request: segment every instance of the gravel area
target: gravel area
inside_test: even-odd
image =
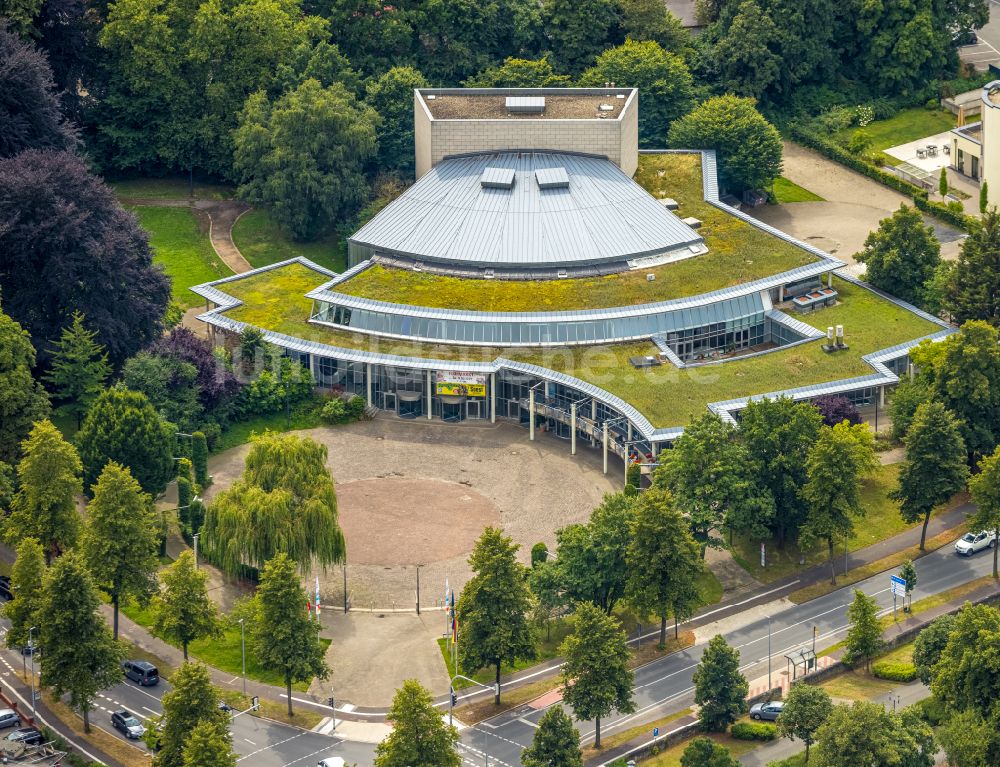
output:
[[[569,443],[542,432],[532,444],[525,429],[509,424],[444,424],[439,421],[406,421],[384,414],[371,421],[301,432],[328,445],[330,470],[336,482],[348,547],[347,589],[354,609],[413,609],[416,589],[416,564],[420,564],[421,604],[430,607],[443,601],[445,580],[458,592],[470,575],[466,557],[483,527],[498,523],[521,546],[520,559],[527,564],[532,544],[542,541],[554,549],[556,529],[570,523],[586,521],[605,493],[620,490],[622,465],[615,460],[607,477],[601,473],[601,452],[580,441],[577,456],[570,456]],[[214,483],[205,494],[208,501],[240,476],[248,444],[209,459]],[[343,573],[340,568],[319,573],[322,599],[325,604],[343,604]]]

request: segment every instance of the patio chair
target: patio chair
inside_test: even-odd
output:
[[[926,158],[927,154],[927,150],[922,148],[917,148],[916,153],[918,159],[922,159]]]
[[[944,155],[946,155],[950,156],[950,145],[946,144],[942,146],[942,151]]]

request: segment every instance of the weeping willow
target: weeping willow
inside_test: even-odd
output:
[[[278,552],[285,552],[305,574],[315,562],[324,567],[345,561],[346,545],[338,521],[336,497],[332,479],[326,467],[327,448],[310,439],[267,432],[253,438],[242,477],[228,490],[220,493],[208,509],[203,529],[203,542],[225,572],[235,574],[243,564],[259,569]]]

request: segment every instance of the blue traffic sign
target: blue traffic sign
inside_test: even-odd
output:
[[[654,738],[658,737],[659,733],[659,728],[657,727],[656,726],[653,730],[653,736]]]
[[[906,582],[902,577],[895,575],[891,575],[890,578],[892,583],[894,583],[905,586]]]

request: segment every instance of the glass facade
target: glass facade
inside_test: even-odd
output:
[[[317,301],[318,309],[311,319],[316,322],[399,338],[461,344],[499,346],[595,344],[630,339],[647,338],[655,334],[683,333],[693,348],[740,348],[760,342],[763,337],[764,308],[759,292],[695,307],[671,309],[650,309],[648,313],[620,317],[601,317],[598,311],[591,317],[571,316],[565,320],[556,314],[514,319],[473,312],[442,318],[418,316],[379,310],[354,308],[324,301]]]

